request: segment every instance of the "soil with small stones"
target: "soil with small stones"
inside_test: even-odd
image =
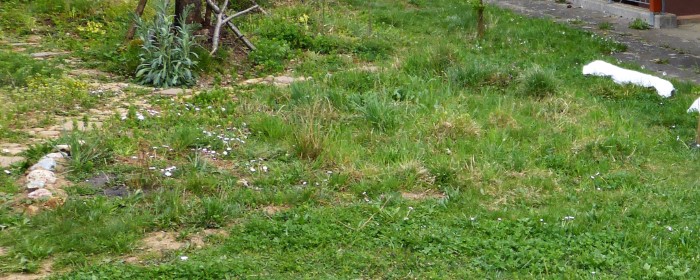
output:
[[[700,83],[700,76],[696,71],[700,70],[700,34],[684,27],[677,29],[663,29],[635,30],[628,27],[631,20],[601,12],[585,9],[575,6],[568,8],[568,4],[559,4],[552,1],[514,0],[486,0],[490,3],[528,16],[540,18],[551,18],[559,22],[567,22],[576,21],[575,27],[581,28],[615,40],[626,45],[628,49],[624,52],[611,54],[618,60],[641,65],[646,69],[657,72],[661,76],[665,73],[670,77]],[[613,27],[612,30],[601,30],[597,25],[604,22],[611,23]]]

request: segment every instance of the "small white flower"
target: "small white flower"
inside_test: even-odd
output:
[[[183,262],[184,261],[188,260],[188,256],[180,256],[180,258]]]
[[[11,171],[10,170],[4,170],[4,173],[9,174],[7,175],[11,174]]]
[[[477,219],[474,217],[470,217],[470,221],[474,221]]]
[[[667,229],[669,231],[673,231],[673,228],[670,226],[668,226]]]
[[[228,153],[229,152],[225,151],[221,154],[226,155],[228,155]]]
[[[250,170],[251,172],[255,172],[257,170],[253,167],[251,167]]]
[[[268,167],[267,166],[263,166],[262,169],[264,172],[268,172]]]
[[[407,208],[412,211],[413,209],[414,211],[414,208],[410,206]]]
[[[538,221],[543,222],[544,222],[544,219],[541,219]]]
[[[172,176],[172,173],[168,171],[167,171],[163,174],[167,177],[168,177]]]
[[[501,220],[502,222],[502,218],[501,218],[496,219],[500,222]]]
[[[304,181],[303,180],[302,185],[307,185],[307,183],[308,182]]]

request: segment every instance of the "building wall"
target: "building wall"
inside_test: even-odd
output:
[[[694,15],[700,15],[700,1],[696,0],[665,0],[666,4],[666,12],[676,14],[677,16]]]

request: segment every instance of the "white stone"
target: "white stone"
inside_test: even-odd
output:
[[[63,153],[59,152],[60,153],[50,153],[44,156],[44,158],[48,158],[56,160],[60,160],[66,157],[67,156]]]
[[[38,189],[28,194],[28,198],[36,200],[44,198],[48,198],[52,197],[52,193],[49,190],[45,189]]]
[[[27,176],[27,181],[30,182],[36,181],[51,184],[55,183],[57,179],[56,178],[54,172],[46,170],[32,170]]]
[[[63,152],[70,152],[71,149],[69,145],[63,144],[59,145],[56,145],[55,149],[58,151]]]
[[[30,190],[39,189],[40,189],[45,187],[46,183],[42,181],[31,181],[27,183],[26,188]]]
[[[633,84],[650,88],[652,87],[656,89],[658,94],[663,97],[667,98],[671,96],[675,90],[673,84],[666,80],[650,75],[622,68],[603,61],[597,60],[588,64],[583,67],[583,75],[605,76],[613,78],[613,81],[619,84]]]
[[[699,112],[700,112],[700,98],[697,98],[689,108],[687,111],[688,113]]]
[[[35,164],[29,168],[30,171],[37,170],[43,170],[54,171],[57,164],[56,160],[52,158],[49,158],[45,157],[41,159]]]

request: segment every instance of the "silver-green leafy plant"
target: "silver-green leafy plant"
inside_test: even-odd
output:
[[[141,64],[137,67],[136,74],[137,81],[142,84],[160,87],[183,86],[190,86],[196,83],[196,75],[193,71],[197,63],[198,55],[194,52],[194,48],[197,44],[193,35],[194,24],[183,23],[176,27],[174,17],[168,14],[170,0],[160,0],[157,5],[156,15],[153,22],[145,22],[140,18],[136,18],[138,35],[142,43],[142,51],[140,55]],[[185,16],[189,13],[189,8],[184,11]]]

